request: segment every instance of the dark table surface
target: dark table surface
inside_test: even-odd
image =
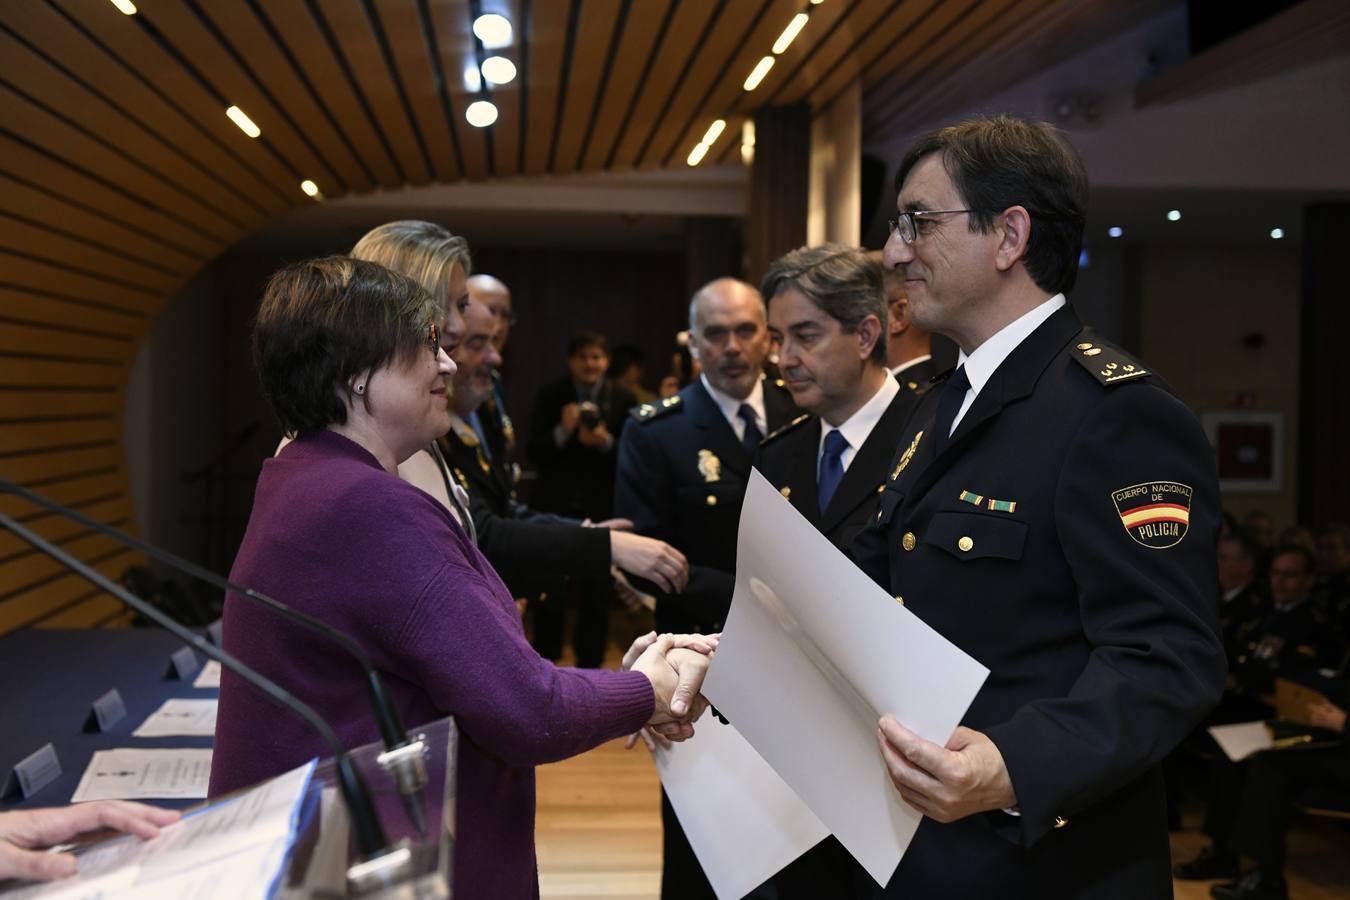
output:
[[[130,733],[169,698],[216,698],[219,690],[192,688],[192,677],[185,681],[165,679],[171,654],[184,645],[169,632],[155,628],[83,630],[27,629],[0,637],[0,782],[7,778],[14,765],[50,741],[55,746],[63,774],[25,800],[17,794],[0,799],[0,810],[67,804],[95,751],[124,747],[142,748],[211,747],[211,737],[135,738]],[[105,733],[86,733],[82,729],[95,700],[114,687],[120,692],[128,713]],[[157,805],[184,807],[198,801],[155,801]],[[206,661],[197,653],[199,664]]]

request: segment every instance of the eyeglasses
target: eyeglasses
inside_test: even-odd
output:
[[[913,244],[918,238],[918,220],[934,216],[976,212],[971,209],[960,209],[956,210],[921,210],[899,213],[898,217],[888,221],[889,233],[898,234],[905,244]]]
[[[437,324],[433,322],[428,324],[427,339],[427,343],[429,348],[434,356],[438,356],[441,349],[440,338],[440,330]]]

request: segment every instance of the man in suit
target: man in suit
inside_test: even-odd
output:
[[[657,590],[656,627],[661,631],[710,633],[721,630],[733,595],[739,513],[754,453],[764,435],[786,424],[798,412],[784,388],[761,376],[770,346],[763,301],[752,285],[725,277],[703,286],[690,301],[690,348],[702,367],[702,374],[674,396],[639,407],[621,436],[615,496],[615,514],[633,521],[636,532],[670,542],[689,560],[689,582],[682,594]],[[664,854],[662,897],[671,900],[715,897],[663,792]]]
[[[504,468],[511,471],[514,479],[519,480],[519,467],[515,454],[515,435],[514,424],[506,408],[499,364],[492,372],[493,385],[491,394],[476,412],[475,431],[485,438],[493,453],[501,457]],[[509,331],[516,321],[511,292],[505,283],[490,274],[479,273],[469,277],[466,282],[470,298],[490,310],[496,321],[492,342],[499,356],[503,354]]]
[[[926,816],[886,890],[890,896],[1160,898],[1173,896],[1160,761],[1218,701],[1225,675],[1215,596],[1219,499],[1212,453],[1194,416],[1144,364],[1084,328],[1064,299],[1075,279],[1086,209],[1087,176],[1074,150],[1051,127],[1000,116],[953,125],[922,137],[901,160],[897,217],[885,249],[886,264],[902,269],[915,324],[954,339],[961,351],[958,368],[927,394],[903,431],[875,520],[854,545],[859,565],[924,621],[990,669],[988,679],[946,746],[923,740],[888,715],[878,725],[879,750],[895,791]]]
[[[878,265],[860,250],[831,244],[792,251],[771,264],[760,289],[768,304],[769,330],[779,347],[779,368],[796,404],[808,413],[768,436],[761,445],[756,467],[801,513],[837,547],[847,552],[857,534],[871,522],[902,428],[926,387],[891,376],[887,359],[888,308]],[[774,878],[781,899],[869,897],[875,882],[833,837],[828,837]]]

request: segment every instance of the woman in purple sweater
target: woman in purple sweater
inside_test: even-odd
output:
[[[336,256],[290,266],[271,278],[254,327],[254,354],[265,394],[292,442],[263,466],[246,532],[230,577],[318,617],[357,640],[372,658],[407,723],[422,723],[453,713],[460,729],[454,882],[457,897],[530,898],[538,895],[534,847],[534,765],[568,757],[652,723],[685,738],[707,658],[693,649],[675,649],[666,637],[654,643],[624,672],[556,668],[529,647],[510,593],[444,506],[395,475],[399,463],[448,429],[447,389],[454,365],[440,346],[437,324],[448,312],[413,281],[373,263]],[[349,748],[378,739],[359,670],[346,655],[264,610],[229,595],[225,603],[224,648],[314,706]],[[211,784],[213,796],[280,774],[327,750],[317,734],[227,672],[222,677]]]

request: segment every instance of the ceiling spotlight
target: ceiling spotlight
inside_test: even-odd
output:
[[[1113,226],[1108,229],[1108,235],[1112,238],[1119,238],[1124,234],[1123,229],[1119,226]]]
[[[467,107],[466,118],[470,125],[481,128],[492,125],[498,119],[498,109],[491,101],[480,100],[472,103]]]
[[[481,68],[483,78],[491,84],[500,85],[506,84],[514,80],[517,74],[517,69],[512,61],[502,56],[491,56],[483,61]]]
[[[782,54],[809,21],[809,15],[805,13],[798,13],[785,28],[772,46],[772,53],[777,54]]]
[[[300,186],[303,192],[309,196],[317,199],[320,195],[319,188],[315,182],[309,179],[302,181]]]
[[[231,106],[226,111],[227,116],[247,135],[251,138],[257,138],[262,134],[260,129],[238,106]]]
[[[703,159],[709,149],[709,145],[705,143],[699,143],[692,150],[687,159],[687,164],[691,167],[697,166]]]
[[[725,119],[716,119],[709,127],[703,137],[701,142],[711,147],[721,135],[727,125]]]
[[[1171,209],[1166,215],[1167,221],[1175,222],[1181,220],[1181,212],[1177,209]]]
[[[746,79],[743,85],[744,90],[748,92],[752,91],[758,87],[773,66],[775,61],[773,56],[766,56],[761,59]]]
[[[1281,239],[1286,235],[1282,228],[1277,227],[1270,230],[1270,237],[1277,240]]]
[[[463,74],[463,79],[466,91],[471,94],[475,94],[481,91],[483,86],[483,78],[477,65],[469,65],[465,67]]]
[[[755,139],[755,131],[753,119],[748,119],[743,123],[742,130],[741,157],[744,164],[748,165],[752,163],[754,159]]]
[[[486,48],[492,49],[507,46],[511,43],[512,35],[512,27],[510,21],[503,16],[493,13],[480,15],[473,23],[472,30]]]
[[[129,0],[111,0],[112,4],[121,12],[125,15],[129,16],[137,14],[137,7]]]

